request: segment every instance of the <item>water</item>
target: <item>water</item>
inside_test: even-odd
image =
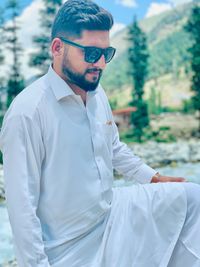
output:
[[[0,203],[0,267],[2,263],[14,259],[13,246],[11,230],[8,220],[8,216],[7,211],[5,205],[5,203]]]
[[[14,255],[13,248],[12,238],[10,226],[8,220],[8,215],[6,210],[5,203],[0,203],[0,265],[5,262],[10,261],[8,260],[14,259]],[[174,167],[170,166],[169,166],[162,168],[157,169],[161,174],[166,175],[182,177],[184,177],[193,182],[200,183],[200,163],[196,164],[192,163],[189,163],[185,164],[180,164]],[[124,180],[117,180],[115,183],[116,187],[124,184]]]

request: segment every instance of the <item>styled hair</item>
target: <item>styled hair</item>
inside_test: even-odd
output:
[[[62,5],[57,14],[54,20],[52,27],[51,38],[52,40],[57,37],[61,37],[61,36],[70,38],[77,38],[81,36],[83,30],[103,30],[108,31],[112,28],[113,24],[113,18],[111,14],[107,11],[93,2],[89,0],[68,0]]]

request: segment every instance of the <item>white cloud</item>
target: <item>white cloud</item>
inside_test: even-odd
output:
[[[168,2],[175,6],[186,3],[193,1],[191,0],[169,0]]]
[[[158,3],[152,2],[154,3],[151,3],[146,14],[146,17],[150,17],[156,15],[157,15],[163,12],[171,9],[172,7],[173,6],[169,3]]]
[[[32,42],[32,37],[40,32],[40,28],[39,24],[40,16],[39,12],[43,6],[43,4],[42,0],[34,0],[29,6],[25,8],[21,14],[17,19],[19,23],[20,27],[18,34],[19,42],[22,47],[23,51],[22,50],[22,55],[20,58],[20,67],[23,74],[26,79],[29,78],[35,74],[35,73],[34,69],[27,67],[28,65],[29,57],[30,53],[34,51],[34,46]],[[5,63],[3,67],[2,68],[2,73],[8,73],[10,68],[10,63],[13,60],[10,52],[11,51],[5,50]],[[5,25],[9,25],[12,21],[8,21]]]
[[[136,7],[137,5],[136,0],[116,0],[116,3],[119,4],[120,4],[127,7]]]
[[[126,25],[122,23],[115,23],[112,28],[110,33],[111,37],[121,30],[126,27]]]
[[[30,56],[31,53],[34,52],[35,48],[32,39],[34,35],[38,35],[41,31],[40,26],[40,10],[44,7],[43,0],[33,0],[30,5],[26,7],[18,18],[20,29],[18,33],[19,41],[23,49],[23,54],[21,58],[20,57],[21,63],[21,69],[25,78],[27,79],[31,77],[35,74],[38,72],[33,68],[28,67],[28,63]],[[12,62],[12,58],[9,51],[5,51],[6,55],[5,65],[3,69],[2,67],[2,72],[8,73],[7,72],[9,68],[10,62]],[[64,3],[67,0],[63,0]]]
[[[21,26],[21,28],[19,32],[19,40],[24,48],[24,49],[33,47],[32,46],[32,37],[40,32],[40,25],[39,27],[40,16],[39,11],[43,8],[43,4],[42,0],[35,0],[26,8],[24,10],[18,19]]]

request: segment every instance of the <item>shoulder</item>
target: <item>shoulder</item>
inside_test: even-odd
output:
[[[50,93],[48,82],[47,84],[45,80],[45,75],[44,75],[21,91],[15,98],[11,104],[5,115],[5,118],[10,118],[20,116],[30,117],[30,118],[34,116],[34,115],[40,107],[41,106],[41,102],[44,101],[45,98],[49,90]]]

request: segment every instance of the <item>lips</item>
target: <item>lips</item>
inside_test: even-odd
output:
[[[93,72],[89,72],[89,74],[95,75],[99,75],[101,73],[98,71],[91,71]]]
[[[97,74],[99,75],[101,72],[101,70],[99,69],[91,69],[87,70],[87,73],[92,74],[98,75]]]

